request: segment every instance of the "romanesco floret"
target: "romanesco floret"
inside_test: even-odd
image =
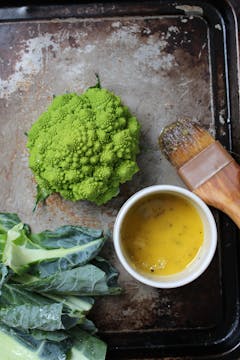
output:
[[[28,134],[29,165],[34,174],[40,190],[45,194],[49,195],[56,192],[61,194],[65,198],[73,201],[82,200],[88,200],[99,205],[103,204],[119,193],[119,185],[130,179],[139,169],[136,162],[136,156],[139,151],[139,138],[140,126],[136,118],[132,116],[128,108],[122,105],[120,98],[106,89],[98,87],[88,89],[85,93],[79,95],[75,93],[56,96],[49,107],[32,126]]]

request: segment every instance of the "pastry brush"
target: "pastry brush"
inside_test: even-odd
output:
[[[240,229],[240,167],[227,150],[204,129],[194,122],[184,119],[175,122],[165,127],[160,135],[159,140],[160,149],[173,166],[177,168],[178,173],[187,187],[202,199],[206,203],[226,213],[236,224]]]

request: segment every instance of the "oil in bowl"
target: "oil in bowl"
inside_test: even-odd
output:
[[[118,258],[123,267],[132,277],[146,285],[159,288],[176,288],[187,284],[198,278],[208,267],[215,253],[217,242],[217,229],[215,220],[208,206],[194,193],[182,187],[167,184],[149,186],[135,193],[124,203],[119,211],[114,224],[113,235],[114,247]]]
[[[203,243],[204,235],[204,227],[200,216],[194,205],[186,198],[173,193],[156,193],[153,195],[149,195],[136,202],[129,210],[123,220],[120,237],[122,250],[124,255],[135,270],[143,274],[160,275],[171,275],[183,271],[194,259],[197,255]]]

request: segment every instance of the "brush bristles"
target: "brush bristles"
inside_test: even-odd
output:
[[[181,119],[165,127],[162,132],[159,138],[159,145],[161,150],[165,156],[171,163],[171,164],[177,168],[181,167],[184,164],[200,152],[209,145],[215,141],[213,137],[204,129],[200,127],[195,123],[187,119]]]

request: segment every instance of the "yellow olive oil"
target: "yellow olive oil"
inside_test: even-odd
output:
[[[142,273],[154,275],[168,275],[177,273],[185,269],[192,261],[197,254],[203,242],[204,234],[203,223],[195,207],[187,200],[180,196],[169,193],[159,193],[141,200],[132,207],[126,215],[122,224],[121,237],[121,244],[125,255],[136,270]]]

